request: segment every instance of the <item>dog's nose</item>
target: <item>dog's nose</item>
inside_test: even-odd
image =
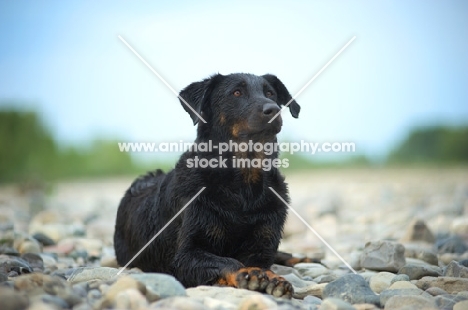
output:
[[[271,117],[272,117],[277,114],[280,110],[280,107],[276,104],[272,103],[268,103],[263,105],[263,112],[264,116]]]

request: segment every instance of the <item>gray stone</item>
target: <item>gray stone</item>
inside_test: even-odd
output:
[[[455,261],[451,261],[450,264],[445,267],[443,275],[449,277],[455,277],[468,278],[468,268],[462,265]]]
[[[398,281],[391,284],[391,285],[388,289],[388,290],[401,289],[418,289],[418,287],[414,284],[408,281]]]
[[[119,292],[113,301],[112,305],[117,309],[121,309],[136,310],[145,309],[148,305],[147,301],[145,297],[139,290],[132,288]]]
[[[436,305],[434,301],[427,297],[411,295],[409,296],[394,296],[389,299],[385,305],[385,310],[402,309],[422,310],[425,309],[437,309]]]
[[[398,274],[391,280],[391,284],[392,284],[399,281],[408,281],[410,280],[408,275],[404,274]]]
[[[445,253],[453,253],[462,254],[467,251],[468,251],[468,247],[465,242],[462,238],[456,235],[437,241],[436,245],[440,254]]]
[[[379,293],[388,288],[391,284],[392,279],[395,277],[395,274],[388,272],[381,272],[377,274],[372,276],[369,281],[370,288],[376,293]]]
[[[264,295],[253,295],[246,297],[240,304],[237,310],[244,310],[263,309],[273,309],[277,308],[277,304],[273,301],[273,299],[268,297]]]
[[[404,255],[405,250],[404,246],[398,243],[384,240],[384,241],[369,242],[366,244],[362,254],[361,255],[360,265],[364,268],[381,271],[397,272],[400,268],[404,266],[406,262]]]
[[[108,280],[112,279],[116,277],[119,270],[115,268],[103,267],[81,267],[73,271],[73,273],[69,276],[68,281],[72,283],[72,284],[82,282],[86,282],[98,280]]]
[[[311,276],[309,277],[315,278],[321,275],[327,274],[331,271],[329,269],[322,265],[317,263],[299,263],[294,266],[295,269],[303,276]]]
[[[435,238],[433,234],[424,221],[419,219],[416,219],[411,222],[403,236],[400,240],[400,242],[420,242],[433,243],[435,242]]]
[[[439,309],[452,309],[457,302],[465,300],[449,294],[445,294],[447,295],[439,295],[435,297],[434,298],[436,304]]]
[[[416,288],[414,289],[388,289],[381,292],[380,297],[380,303],[382,306],[386,306],[386,304],[392,297],[396,296],[400,297],[407,296],[424,296],[426,297],[431,296],[423,291],[423,290]]]
[[[188,310],[209,310],[209,308],[205,307],[202,302],[192,299],[188,297],[177,296],[175,297],[171,297],[160,300],[149,305],[149,309],[160,309],[165,310],[169,309]],[[254,309],[256,308],[251,308]]]
[[[468,291],[468,279],[463,278],[447,277],[423,277],[422,279],[418,280],[416,284],[418,288],[425,290],[431,287],[438,287],[446,291],[450,294],[454,294],[463,291]]]
[[[239,304],[247,297],[251,295],[261,295],[261,293],[244,289],[240,289],[229,287],[200,286],[195,287],[186,289],[186,293],[191,299],[196,300],[202,302],[206,306],[210,308],[217,308],[224,307],[230,309],[236,309]]]
[[[397,272],[400,274],[404,274],[408,275],[409,279],[412,280],[417,280],[425,276],[436,276],[436,277],[442,274],[441,269],[442,268],[434,266],[427,264],[426,265],[409,263],[404,266]]]
[[[333,274],[327,274],[319,276],[314,279],[314,282],[319,283],[328,283],[333,281],[337,279],[338,277],[337,275]]]
[[[186,296],[186,294],[184,286],[172,276],[166,274],[154,273],[142,273],[138,274],[131,274],[128,276],[142,283],[146,286],[147,291],[154,295],[159,296],[159,298],[165,298],[175,296]]]
[[[323,300],[315,296],[309,295],[303,299],[304,304],[317,305],[317,306],[321,304]]]
[[[431,287],[427,289],[426,288],[425,292],[433,296],[443,295],[448,294],[446,291],[438,287]]]
[[[457,303],[453,306],[453,310],[464,310],[468,309],[468,300],[463,300],[465,301],[461,301]]]
[[[321,304],[320,309],[321,310],[355,310],[355,308],[349,303],[340,299],[336,298],[325,298]]]
[[[378,305],[379,303],[379,298],[371,289],[366,281],[362,276],[354,274],[349,274],[327,284],[323,291],[323,298],[338,298],[343,300],[352,304],[357,303],[370,303]]]
[[[286,280],[292,284],[295,288],[299,288],[309,286],[317,283],[313,281],[308,281],[304,280],[296,275],[291,273],[291,274],[282,275]]]
[[[12,289],[4,287],[0,287],[0,302],[2,310],[10,310],[25,309],[29,306],[30,302],[28,296],[23,292],[19,292]]]

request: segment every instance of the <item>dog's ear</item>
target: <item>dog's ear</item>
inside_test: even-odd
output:
[[[292,100],[292,97],[287,89],[283,83],[274,75],[271,74],[267,74],[262,76],[275,90],[277,94],[277,103],[280,105],[286,105],[290,101],[292,102],[288,106],[291,114],[294,118],[298,118],[299,114],[301,108],[295,100]]]
[[[220,74],[218,74],[199,82],[195,82],[189,85],[180,92],[178,98],[186,112],[188,112],[193,121],[193,124],[196,125],[200,120],[200,115],[207,121],[205,118],[209,113],[210,107],[208,102],[211,95],[211,91],[215,82],[214,82]],[[203,111],[203,116],[201,115]]]

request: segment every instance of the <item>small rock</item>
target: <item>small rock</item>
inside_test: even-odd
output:
[[[392,284],[399,281],[410,281],[409,276],[405,274],[398,274],[391,280],[391,284]]]
[[[16,256],[1,254],[0,257],[0,272],[8,274],[11,272],[15,272],[17,274],[25,274],[30,273],[33,271],[31,267],[28,262],[21,258]]]
[[[388,289],[390,290],[399,289],[418,289],[418,287],[414,284],[408,281],[397,281],[390,285]]]
[[[440,267],[433,266],[428,264],[417,264],[409,263],[404,266],[397,272],[400,274],[404,274],[408,275],[409,279],[412,280],[417,280],[425,276],[436,276],[436,277],[442,274],[442,271]]]
[[[320,309],[321,310],[355,310],[355,308],[349,303],[340,299],[336,298],[325,298],[321,304]]]
[[[290,273],[292,274],[281,275],[296,288],[299,288],[309,286],[317,283],[313,281],[308,281],[304,280],[300,277],[296,276],[297,275]]]
[[[42,248],[40,243],[36,240],[32,238],[27,238],[29,239],[24,239],[20,241],[19,240],[19,244],[15,246],[20,254],[31,253],[38,254],[42,252]]]
[[[39,300],[46,304],[50,307],[50,306],[55,307],[59,309],[67,309],[69,308],[69,304],[64,300],[61,298],[57,296],[45,294],[44,295],[40,295],[35,297],[36,300]]]
[[[383,291],[380,295],[380,305],[385,306],[389,299],[395,296],[411,296],[415,295],[417,296],[422,295],[428,297],[426,296],[431,296],[423,291],[423,290],[416,288],[414,289],[388,289]]]
[[[147,290],[150,295],[155,297],[150,297],[147,295],[150,301],[154,301],[160,298],[165,298],[175,296],[186,296],[185,288],[180,282],[170,275],[159,273],[141,273],[139,274],[130,274],[129,276],[145,285]]]
[[[186,289],[187,294],[191,299],[202,301],[204,305],[210,308],[214,308],[220,306],[239,305],[243,299],[251,295],[261,295],[261,293],[244,289],[240,289],[229,287],[200,286]]]
[[[451,228],[451,232],[456,235],[468,235],[468,217],[464,216],[466,217],[455,218],[452,223]]]
[[[22,254],[21,258],[28,262],[29,266],[35,271],[43,271],[44,269],[44,263],[40,255],[31,253],[27,253],[23,255]]]
[[[205,307],[202,302],[186,297],[177,296],[173,297],[166,298],[150,304],[149,309],[160,309],[165,310],[169,309],[186,310],[209,310],[209,308]],[[254,309],[256,308],[252,308],[252,310]]]
[[[117,309],[123,309],[136,310],[145,309],[148,305],[147,301],[145,297],[139,290],[132,288],[125,290],[118,293],[113,301],[112,305]]]
[[[385,241],[368,242],[365,247],[361,256],[360,265],[364,268],[381,271],[397,272],[400,268],[404,266],[406,262],[404,255],[405,250],[404,246],[398,243],[384,240]]]
[[[46,235],[42,233],[34,233],[32,237],[38,241],[38,242],[44,246],[52,246],[56,244],[55,241],[50,238]]]
[[[426,290],[425,292],[433,296],[443,295],[448,294],[446,291],[438,287],[431,287],[427,289]]]
[[[96,280],[108,280],[112,279],[117,276],[119,270],[114,268],[102,267],[83,267],[75,269],[68,279],[72,284],[82,282],[86,282]]]
[[[125,276],[120,278],[113,284],[109,288],[106,292],[104,300],[102,305],[104,308],[109,307],[115,305],[116,301],[117,295],[124,291],[131,289],[138,290],[141,294],[146,295],[146,289],[145,285],[138,281],[129,277],[130,276]]]
[[[374,292],[379,294],[379,293],[388,288],[391,284],[392,279],[395,277],[395,274],[388,272],[381,272],[371,277],[369,283],[370,287]]]
[[[26,309],[29,305],[29,299],[25,293],[23,292],[18,292],[12,289],[5,287],[0,287],[0,294],[1,306],[2,310],[9,310]]]
[[[251,295],[253,296],[249,296],[242,301],[238,308],[238,310],[262,310],[273,309],[277,308],[277,304],[270,298],[264,295]]]
[[[370,303],[378,305],[379,303],[379,298],[371,289],[364,278],[362,276],[354,274],[350,274],[342,277],[332,282],[328,283],[325,287],[323,291],[323,298],[338,298],[343,300],[352,304],[357,303]]]
[[[46,254],[42,253],[43,254],[39,254],[43,262],[43,266],[46,268],[55,267],[57,262],[57,260],[51,255]]]
[[[422,279],[418,280],[416,284],[418,288],[425,290],[431,287],[438,287],[446,291],[450,294],[454,294],[459,292],[468,290],[468,279],[463,278],[447,277],[423,277]]]
[[[416,219],[411,222],[403,236],[400,240],[400,242],[420,242],[433,243],[435,242],[435,238],[433,234],[424,221],[419,219]]]
[[[456,235],[437,241],[436,245],[439,253],[453,253],[462,254],[468,250],[468,247],[462,238]]]
[[[299,277],[302,275],[295,269],[296,268],[291,267],[274,264],[273,264],[270,269],[272,271],[276,274],[282,276],[290,274],[293,274]]]
[[[321,304],[323,300],[315,296],[309,295],[303,299],[304,304],[313,305],[317,306]]]
[[[359,310],[379,310],[380,308],[372,304],[355,304],[353,305],[354,309]]]
[[[115,256],[105,256],[107,257],[102,257],[100,261],[100,266],[102,267],[119,268],[119,265],[117,261]]]
[[[440,309],[453,309],[454,305],[458,302],[464,300],[459,298],[458,298],[455,296],[448,294],[444,295],[439,295],[434,298],[436,304],[439,310]]]
[[[324,266],[320,264],[316,263],[299,263],[294,266],[295,269],[303,276],[310,276],[311,278],[315,278],[322,275],[327,274],[331,271],[330,270]]]
[[[319,276],[314,279],[314,282],[319,283],[328,283],[333,281],[337,279],[338,277],[337,275],[333,274],[327,274]]]
[[[429,298],[421,296],[415,296],[409,295],[411,296],[393,296],[386,302],[384,310],[399,309],[411,309],[416,310],[421,309],[437,309],[435,302]]]
[[[468,309],[468,300],[463,300],[465,301],[461,301],[457,303],[453,306],[453,310],[464,310]]]
[[[298,299],[302,299],[309,295],[317,296],[321,296],[323,292],[323,290],[327,283],[319,284],[314,283],[314,284],[308,286],[296,288],[294,288],[294,293],[293,297]]]
[[[468,268],[462,265],[455,261],[453,261],[445,267],[443,275],[449,277],[455,277],[468,278]]]

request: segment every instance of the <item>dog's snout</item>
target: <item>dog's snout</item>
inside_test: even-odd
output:
[[[280,107],[276,104],[272,103],[268,103],[263,105],[263,113],[265,116],[272,117],[277,114],[280,111]]]

